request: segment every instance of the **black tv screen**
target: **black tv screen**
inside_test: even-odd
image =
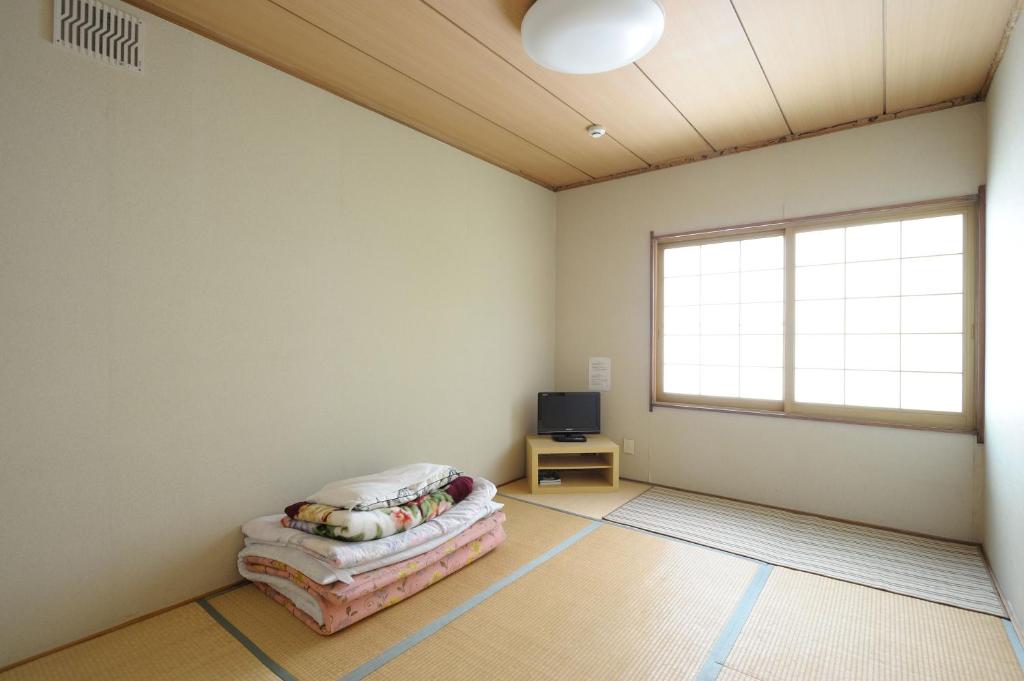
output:
[[[545,392],[538,394],[538,434],[551,434],[572,433],[587,434],[600,433],[600,392]]]

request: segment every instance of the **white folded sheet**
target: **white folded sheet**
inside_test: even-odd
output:
[[[328,584],[337,581],[351,583],[353,576],[414,557],[444,543],[480,519],[501,509],[503,505],[493,501],[496,491],[494,484],[483,478],[474,478],[474,489],[466,498],[435,518],[405,532],[375,540],[363,542],[347,542],[321,537],[283,526],[279,522],[283,515],[266,516],[252,520],[243,526],[246,546],[239,555],[240,563],[245,556],[258,556],[286,563],[321,584]]]
[[[267,584],[286,597],[301,610],[315,620],[317,624],[323,626],[324,620],[320,604],[310,593],[287,578],[251,571],[245,566],[244,560],[240,557],[238,561],[238,568],[240,573],[244,578],[254,582],[261,582]]]
[[[279,561],[291,566],[319,584],[324,585],[340,581],[351,584],[353,573],[349,570],[334,567],[315,556],[293,547],[258,542],[245,537],[245,547],[239,552],[238,557],[240,561],[249,556],[258,557]]]

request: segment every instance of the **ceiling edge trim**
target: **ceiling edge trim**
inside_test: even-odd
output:
[[[981,96],[976,94],[952,99],[934,104],[891,113],[880,114],[816,130],[797,133],[753,143],[685,157],[653,165],[649,167],[627,171],[603,177],[555,187],[554,191],[559,192],[646,173],[690,164],[734,154],[801,140],[828,134],[927,113],[938,111],[982,101]]]
[[[987,73],[979,94],[979,100],[985,100],[997,70],[1001,62],[1015,26],[1024,7],[1024,0],[1018,0],[1010,15],[991,64]]]

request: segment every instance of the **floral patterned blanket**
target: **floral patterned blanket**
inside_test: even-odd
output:
[[[504,513],[498,512],[477,522],[448,542],[420,556],[357,576],[352,584],[320,585],[284,563],[251,556],[244,558],[243,574],[254,581],[258,588],[291,611],[295,616],[320,634],[331,634],[404,599],[422,590],[483,556],[504,541]]]
[[[374,541],[346,542],[311,534],[281,525],[282,515],[273,515],[256,518],[244,524],[242,528],[247,547],[253,555],[261,555],[265,547],[271,547],[279,556],[299,551],[329,567],[342,581],[350,581],[351,576],[405,560],[448,541],[477,521],[501,509],[502,505],[492,501],[497,491],[492,482],[482,478],[473,478],[473,491],[462,501],[433,519],[407,531]]]
[[[366,511],[356,511],[313,503],[303,502],[289,506],[281,522],[283,526],[328,538],[354,542],[374,540],[400,533],[434,518],[450,508],[455,502],[447,492],[439,490],[420,497],[413,501],[403,505]]]

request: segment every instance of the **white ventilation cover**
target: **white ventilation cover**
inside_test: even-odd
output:
[[[53,37],[54,43],[114,65],[136,71],[142,71],[142,22],[138,18],[94,0],[54,0],[53,18]]]

